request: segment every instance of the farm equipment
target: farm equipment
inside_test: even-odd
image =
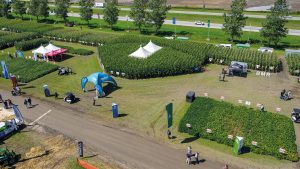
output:
[[[292,94],[290,90],[288,91],[287,91],[284,89],[281,93],[280,95],[280,99],[286,101],[292,99]]]
[[[300,109],[296,108],[295,107],[291,113],[291,120],[294,122],[299,123],[300,121]]]
[[[0,148],[0,165],[3,166],[4,166],[16,163],[19,159],[19,155],[17,155],[14,151],[10,151],[6,148]]]

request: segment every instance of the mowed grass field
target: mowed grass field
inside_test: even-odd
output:
[[[295,77],[282,78],[281,74],[272,74],[270,78],[262,77],[257,77],[252,70],[247,78],[233,77],[227,78],[225,82],[218,82],[218,75],[224,66],[216,65],[210,65],[206,67],[206,71],[202,73],[183,75],[171,77],[137,80],[129,80],[116,77],[115,78],[120,88],[110,93],[106,98],[101,98],[96,101],[97,106],[92,106],[92,99],[95,95],[94,91],[83,93],[81,89],[80,82],[81,78],[97,71],[102,71],[99,64],[96,54],[89,56],[74,56],[62,62],[57,63],[58,65],[71,67],[75,73],[74,75],[64,76],[58,76],[56,72],[51,73],[24,86],[22,88],[27,94],[40,99],[56,103],[83,113],[91,115],[100,120],[105,120],[117,125],[134,129],[159,138],[165,138],[166,122],[165,105],[170,102],[174,102],[175,120],[175,124],[173,127],[173,132],[178,138],[173,141],[178,146],[182,146],[181,142],[187,135],[176,133],[177,122],[183,116],[185,107],[185,95],[187,91],[191,90],[195,91],[197,96],[202,96],[206,91],[210,97],[218,99],[223,95],[227,101],[237,104],[239,99],[253,102],[251,107],[256,108],[256,103],[263,103],[268,111],[275,112],[276,107],[282,108],[281,114],[288,116],[293,107],[297,107],[300,100],[299,91],[299,86],[297,86]],[[278,166],[284,166],[288,168],[294,168],[295,163],[283,161],[278,161],[271,157],[259,156],[250,153],[242,155],[238,160],[232,156],[224,158],[232,160],[238,163],[242,162],[246,165],[262,166],[268,168]],[[197,147],[207,154],[212,153],[218,158],[223,159],[226,154],[232,154],[230,147],[225,146],[212,142],[201,139],[193,143],[193,147]],[[61,99],[45,98],[43,94],[42,87],[46,83],[49,87],[51,92],[57,91],[61,98],[64,93],[69,91],[74,92],[76,96],[80,98],[80,102],[72,105],[65,103]],[[295,99],[287,102],[281,101],[278,97],[280,92],[283,88],[292,90],[294,94]],[[111,110],[111,105],[113,102],[118,103],[121,114],[126,114],[128,115],[117,119],[112,119]],[[97,53],[95,47],[88,47],[72,43],[54,42],[54,44],[61,45],[92,49]],[[5,85],[10,86],[10,81],[2,79],[0,79],[0,86]],[[296,132],[300,132],[300,127],[295,125]],[[93,89],[93,85],[89,84],[87,89]]]

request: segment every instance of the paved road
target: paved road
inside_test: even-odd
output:
[[[181,14],[193,14],[200,15],[217,16],[223,16],[223,13],[219,12],[205,12],[189,11],[185,11],[173,10],[169,10],[168,13]],[[266,18],[266,15],[261,15],[249,14],[245,14],[245,16],[252,18]],[[294,17],[290,18],[286,18],[289,20],[299,20],[300,22],[300,17]],[[121,10],[125,11],[129,11],[132,9],[128,8],[118,8]],[[80,6],[71,6],[71,8],[80,8]],[[51,6],[55,6],[53,5],[48,5]]]
[[[208,26],[205,26],[195,25],[194,22],[184,21],[176,21],[176,25],[180,26],[195,27],[201,27],[205,28]],[[262,27],[249,26],[245,26],[243,29],[243,31],[258,32],[261,28]],[[289,33],[287,34],[291,35],[300,36],[300,30],[290,29],[289,28]],[[212,29],[222,29],[223,27],[223,25],[221,24],[216,24],[212,23],[211,26]],[[80,14],[78,13],[68,13],[68,16],[75,17],[80,17]],[[172,23],[172,20],[165,20],[164,24],[170,25],[174,25]],[[99,18],[103,18],[103,15],[97,16],[99,15],[94,14],[92,17],[96,19]],[[119,18],[120,21],[126,21],[127,19],[127,17],[121,16]],[[133,20],[129,18],[128,17],[128,21],[132,22]],[[52,12],[51,15],[54,15]]]
[[[104,122],[95,121],[93,118],[82,113],[71,110],[61,106],[53,105],[33,99],[33,104],[39,104],[32,109],[26,109],[23,105],[23,97],[13,97],[7,92],[0,89],[0,92],[4,98],[10,97],[13,102],[18,105],[25,118],[30,122],[40,119],[36,123],[52,128],[72,138],[81,140],[95,151],[101,154],[105,154],[109,156],[129,168],[136,168],[141,169],[145,168],[150,169],[180,169],[189,168],[222,169],[223,164],[205,157],[205,162],[198,165],[191,165],[189,166],[185,164],[185,150],[179,150],[171,148],[167,145],[162,144],[151,138],[143,137],[126,129],[121,129],[112,127]],[[204,158],[200,154],[200,159]],[[231,169],[235,169],[232,166]]]

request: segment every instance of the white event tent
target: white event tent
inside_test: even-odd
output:
[[[158,51],[159,50],[163,48],[153,43],[152,43],[151,39],[150,42],[144,47],[140,46],[140,48],[134,52],[129,55],[130,56],[140,58],[146,58]]]
[[[40,46],[39,48],[32,51],[32,53],[35,53],[45,55],[50,52],[52,51],[47,50],[44,46]]]
[[[161,49],[163,48],[153,43],[152,43],[151,39],[150,42],[143,48],[152,53],[158,52],[157,51]]]
[[[60,49],[62,49],[58,47],[50,43],[48,43],[50,44],[45,47],[48,51],[55,51]]]
[[[152,54],[152,53],[148,51],[141,46],[140,47],[137,51],[136,51],[129,55],[130,56],[140,58],[146,58]]]

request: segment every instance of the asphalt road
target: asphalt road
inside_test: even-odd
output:
[[[178,21],[177,19],[176,24],[176,25],[180,26],[195,27],[200,27],[207,28],[206,24],[203,26],[199,25],[195,25],[195,23],[194,22],[184,21]],[[260,31],[261,27],[249,26],[245,26],[243,29],[243,31],[258,32]],[[289,28],[289,33],[287,34],[291,35],[300,36],[300,30],[290,29]],[[223,25],[221,24],[216,24],[212,23],[210,28],[215,29],[222,29],[223,27]],[[68,13],[68,16],[75,17],[80,17],[80,14],[78,13]],[[164,24],[171,25],[173,25],[172,20],[165,20]],[[127,21],[127,17],[121,16],[119,16],[119,20],[122,21]],[[99,19],[103,18],[103,15],[99,15],[99,16],[95,14],[92,17],[96,19],[101,18]],[[128,18],[128,21],[130,22],[134,21],[132,19]],[[54,13],[49,14],[52,15],[54,15]]]
[[[168,13],[186,14],[195,14],[200,15],[217,16],[223,16],[223,13],[219,12],[205,12],[189,11],[169,10]],[[266,15],[261,15],[249,14],[245,14],[245,16],[252,18],[266,18]],[[286,18],[289,20],[300,20],[300,17],[292,17],[290,18]],[[132,9],[128,8],[118,8],[121,10],[125,11],[129,11]],[[72,8],[80,8],[80,6],[72,6],[74,5],[70,6]],[[51,6],[55,6],[53,5],[48,5]]]
[[[65,135],[74,139],[81,140],[92,149],[100,154],[100,156],[104,154],[115,160],[127,168],[136,168],[141,169],[145,168],[150,169],[177,169],[192,168],[215,169],[221,169],[224,164],[217,161],[212,157],[207,157],[200,155],[200,159],[206,160],[198,165],[192,165],[188,166],[185,162],[185,150],[174,149],[151,138],[137,134],[125,128],[116,128],[107,123],[94,120],[93,118],[80,112],[68,109],[62,106],[54,105],[34,99],[32,102],[35,107],[27,110],[23,104],[24,99],[20,96],[16,97],[12,97],[9,92],[4,91],[0,89],[0,92],[4,98],[10,98],[18,106],[27,122],[33,124],[40,124],[58,131]],[[230,167],[231,169],[235,169],[234,167]]]

